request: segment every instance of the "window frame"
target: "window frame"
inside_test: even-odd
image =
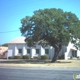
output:
[[[36,49],[36,54],[40,54],[40,49]]]
[[[31,54],[31,49],[27,49],[27,54]]]
[[[72,50],[72,57],[77,57],[77,50]]]
[[[49,54],[49,49],[45,49],[45,54],[49,55],[47,54]],[[47,50],[47,51],[46,52],[46,50]]]
[[[19,55],[20,54],[22,54],[22,49],[20,47],[18,50]]]

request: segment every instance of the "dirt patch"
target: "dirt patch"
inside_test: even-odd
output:
[[[21,67],[48,67],[55,68],[53,67],[59,68],[57,67],[64,68],[80,68],[80,60],[58,60],[54,63],[52,63],[49,61],[35,62],[37,61],[31,62],[25,62],[27,61],[18,62],[12,63],[14,62],[8,63],[0,63],[0,66],[9,66],[10,67],[11,66],[18,67],[16,66]]]

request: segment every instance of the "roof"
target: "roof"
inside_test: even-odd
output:
[[[14,39],[9,42],[8,44],[14,44],[19,43],[17,44],[21,43],[19,44],[24,43],[25,43],[25,37],[18,37]]]
[[[0,55],[3,55],[5,51],[6,52],[8,49],[8,47],[5,47],[1,46],[0,49]]]

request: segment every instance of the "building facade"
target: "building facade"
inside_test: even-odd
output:
[[[55,51],[55,49],[51,46],[47,45],[49,46],[43,47],[41,45],[37,45],[34,47],[28,47],[24,40],[26,39],[23,37],[19,37],[13,40],[8,43],[8,57],[12,56],[13,57],[18,55],[22,56],[27,54],[30,55],[31,58],[37,57],[41,57],[39,56],[47,54],[51,60],[53,58]],[[75,58],[80,57],[80,51],[76,49],[72,43],[69,43],[67,47],[66,46],[62,46],[62,48],[59,54],[64,54],[64,59]]]
[[[31,58],[38,57],[40,57],[42,55],[47,54],[51,60],[52,58],[52,57],[54,54],[54,48],[50,46],[46,46],[45,48],[40,45],[36,45],[35,47],[29,47],[25,44],[20,44],[16,43],[18,44],[9,44],[8,49],[8,57],[11,56],[13,57],[18,55],[22,56],[27,54],[30,55]]]

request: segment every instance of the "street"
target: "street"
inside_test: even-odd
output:
[[[73,78],[73,74],[78,73],[76,74],[80,74],[80,68],[78,69],[76,69],[72,68],[74,69],[70,68],[72,69],[65,68],[61,69],[63,68],[28,68],[14,67],[0,67],[0,80],[75,80]]]

